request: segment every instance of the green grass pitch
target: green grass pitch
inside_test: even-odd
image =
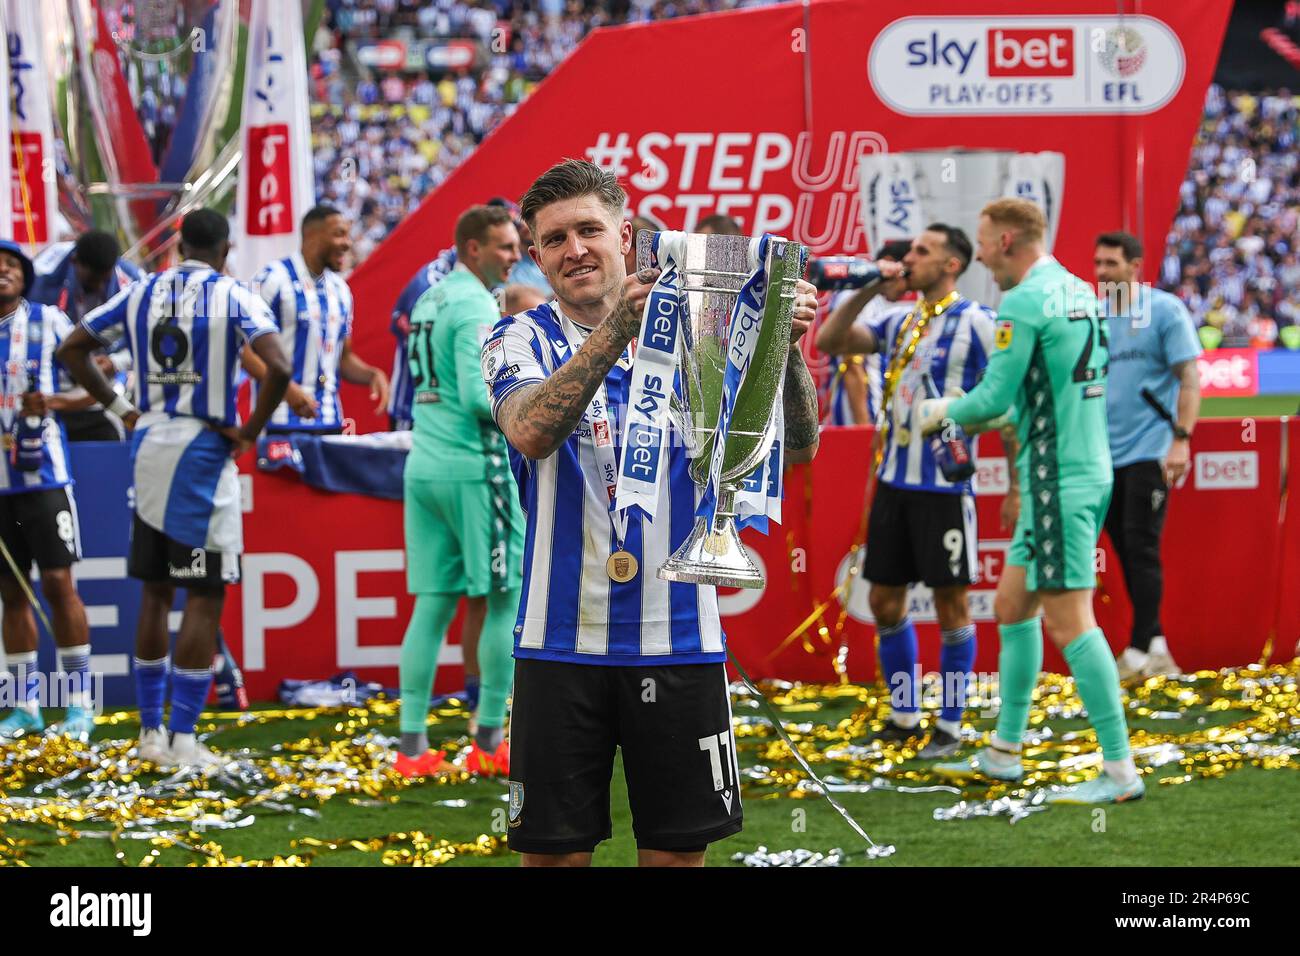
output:
[[[867,861],[861,841],[819,796],[790,799],[782,789],[764,786],[746,791],[744,832],[710,848],[710,865],[737,865],[730,857],[764,845],[771,850],[840,848],[851,853],[843,865],[896,866],[962,865],[1213,866],[1288,865],[1300,858],[1300,829],[1295,826],[1294,808],[1300,804],[1300,778],[1294,766],[1266,770],[1250,766],[1175,786],[1159,785],[1158,780],[1183,773],[1176,761],[1150,773],[1146,799],[1114,808],[1054,807],[1011,824],[1006,817],[942,822],[933,819],[934,809],[953,805],[960,798],[948,793],[913,794],[887,791],[840,794],[841,801],[878,843],[892,843],[898,850],[890,859]],[[344,850],[319,854],[312,866],[382,866],[381,854],[348,849],[346,840],[364,841],[398,831],[421,830],[436,839],[470,842],[502,819],[504,783],[482,780],[455,784],[424,783],[397,791],[394,803],[337,796],[325,802],[298,802],[318,810],[319,817],[256,811],[257,823],[244,829],[208,832],[230,858],[263,859],[295,852],[290,841],[307,837],[342,843]],[[108,840],[81,838],[57,845],[50,827],[11,824],[0,828],[0,841],[28,839],[25,861],[31,865],[111,866],[117,863]],[[265,749],[281,741],[336,736],[339,712],[308,719],[225,727],[209,741],[220,750]],[[614,837],[597,850],[594,863],[600,866],[632,866],[636,855],[621,767],[616,766],[612,783]],[[1171,734],[1241,720],[1244,715],[1211,705],[1186,712],[1177,720],[1132,718],[1131,729]],[[825,698],[783,715],[786,721],[812,721],[832,727],[849,718],[857,701]],[[435,740],[453,741],[465,734],[464,716],[443,717],[430,728]],[[741,767],[752,766],[771,739],[740,738]],[[514,866],[517,859],[504,854],[490,857],[459,857],[447,865]],[[122,841],[123,863],[134,866],[151,850],[147,841]],[[175,848],[161,850],[156,865],[187,865],[199,860],[194,854]],[[101,727],[97,737],[126,737],[137,732],[134,724]],[[1086,728],[1082,720],[1052,720],[1056,735]],[[396,719],[372,720],[370,727],[395,735]],[[984,790],[976,784],[965,795],[977,800]],[[976,728],[990,730],[991,719],[978,719]]]

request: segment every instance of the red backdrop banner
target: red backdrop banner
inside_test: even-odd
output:
[[[405,588],[401,502],[325,493],[278,473],[249,475],[251,512],[245,526],[244,582],[229,593],[223,624],[255,698],[272,698],[282,677],[318,678],[353,669],[363,678],[395,685],[399,646],[413,603]],[[1293,419],[1203,420],[1195,432],[1192,473],[1171,495],[1164,545],[1165,579],[1164,622],[1174,657],[1188,670],[1256,662],[1272,632],[1276,659],[1287,659],[1300,633],[1300,598],[1281,583],[1300,579],[1300,518],[1293,507],[1280,526],[1284,454],[1293,475],[1300,466],[1300,428]],[[779,650],[786,638],[835,587],[860,523],[871,436],[870,428],[826,429],[813,465],[794,467],[788,476],[783,521],[768,537],[747,531],[744,538],[768,576],[764,590],[719,592],[730,647],[752,675],[793,680],[833,681],[839,601],[802,635]],[[979,559],[982,580],[970,593],[980,644],[975,669],[992,673],[998,665],[993,599],[1010,534],[998,525],[1008,467],[995,434],[980,438]],[[1097,559],[1100,575],[1096,612],[1114,650],[1123,649],[1131,616],[1118,565],[1104,537]],[[849,676],[864,681],[875,679],[874,635],[862,589],[854,591],[844,625]],[[910,596],[911,612],[920,625],[922,666],[937,669],[939,640],[928,591],[916,587]],[[437,683],[443,692],[462,686],[458,626],[454,624]],[[1044,666],[1060,670],[1064,661],[1049,646]]]
[[[393,351],[387,323],[396,297],[416,270],[450,243],[455,219],[467,206],[501,194],[518,199],[538,173],[564,157],[584,157],[617,172],[628,189],[632,206],[679,230],[716,211],[737,217],[747,232],[772,231],[807,243],[817,254],[865,250],[858,161],[871,153],[953,148],[1060,152],[1066,164],[1056,254],[1074,272],[1089,276],[1093,238],[1101,231],[1123,227],[1140,235],[1150,250],[1162,248],[1232,4],[1219,0],[1144,0],[1137,15],[1117,16],[1114,0],[1061,0],[1048,15],[1026,17],[1020,0],[915,0],[905,8],[863,0],[813,0],[809,7],[793,4],[597,30],[359,267],[350,279],[356,302],[355,348],[366,359],[387,368]],[[344,399],[361,432],[382,426],[359,387],[346,385]],[[673,82],[657,86],[648,71],[655,63],[669,68]]]

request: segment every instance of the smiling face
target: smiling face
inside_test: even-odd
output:
[[[484,241],[470,240],[466,258],[466,265],[480,275],[488,286],[493,287],[504,284],[512,268],[520,259],[519,244],[520,238],[514,225],[509,222],[488,227]]]
[[[7,251],[0,253],[0,303],[11,303],[22,295],[25,278],[22,262],[18,257]]]
[[[999,288],[1005,291],[1015,285],[1010,270],[1009,254],[1014,244],[1014,232],[995,223],[986,215],[981,215],[976,236],[977,260],[988,268]]]
[[[347,261],[347,255],[351,248],[351,235],[348,222],[342,215],[336,214],[314,224],[304,233],[303,254],[309,261],[320,255],[327,267],[336,272],[343,272]]]
[[[631,247],[631,225],[618,216],[613,215],[594,193],[557,201],[541,208],[536,212],[533,224],[535,244],[530,251],[563,306],[585,308],[598,304],[619,291],[626,275],[624,257]]]

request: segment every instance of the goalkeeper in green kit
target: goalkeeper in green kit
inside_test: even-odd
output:
[[[401,743],[394,769],[408,777],[423,776],[449,769],[444,752],[429,750],[426,728],[429,701],[443,639],[462,595],[487,604],[478,649],[481,685],[474,740],[463,756],[462,769],[488,777],[509,773],[509,754],[503,731],[507,699],[513,678],[513,632],[521,588],[524,523],[504,439],[493,421],[480,358],[484,340],[501,315],[490,288],[502,284],[520,257],[518,233],[506,208],[475,205],[461,215],[455,227],[457,266],[417,300],[412,312],[407,354],[414,386],[412,446],[404,470],[404,518],[408,589],[415,597],[415,607],[400,649]]]
[[[1043,655],[1041,620],[1068,663],[1103,752],[1104,771],[1098,778],[1049,794],[1049,802],[1092,804],[1121,802],[1141,798],[1145,788],[1132,760],[1116,664],[1092,610],[1095,547],[1107,512],[1113,478],[1107,430],[1105,387],[1108,356],[1104,319],[1099,318],[1095,291],[1045,253],[1045,219],[1033,202],[1001,198],[982,209],[977,236],[977,256],[1006,293],[999,306],[994,349],[984,379],[965,397],[929,399],[920,406],[923,432],[939,430],[948,419],[964,427],[999,417],[1014,403],[1021,447],[1017,461],[1021,493],[1019,516],[995,602],[1001,645],[999,661],[1001,708],[991,745],[964,762],[936,765],[935,772],[951,778],[985,777],[1013,782],[1024,776],[1020,751]]]

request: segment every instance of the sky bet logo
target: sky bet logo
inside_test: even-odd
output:
[[[988,77],[1066,77],[1074,75],[1074,30],[1067,28],[1014,29],[990,28],[985,35]],[[966,43],[956,39],[945,39],[939,31],[931,31],[927,37],[914,40],[907,44],[908,67],[938,66],[955,69],[959,76],[965,76],[978,52],[979,41],[974,39]]]
[[[646,334],[642,338],[641,347],[650,348],[672,355],[675,349],[677,300],[675,295],[665,292],[661,294],[652,294],[651,299],[652,306],[648,320]],[[661,281],[671,289],[676,283],[676,271],[671,265]]]
[[[627,445],[624,452],[623,471],[625,476],[631,479],[643,481],[652,481],[658,472],[658,461],[661,443],[660,429],[652,425],[637,423],[630,423],[628,431]]]

